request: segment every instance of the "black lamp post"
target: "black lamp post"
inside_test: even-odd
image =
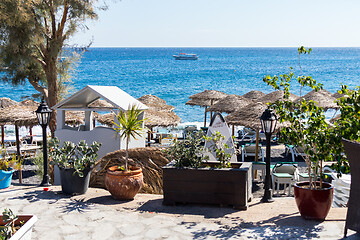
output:
[[[49,123],[50,117],[52,110],[48,107],[44,101],[43,99],[40,105],[36,111],[36,114],[38,118],[39,124],[40,124],[42,128],[43,142],[43,161],[44,167],[43,178],[42,182],[39,186],[50,186],[50,178],[48,172],[48,166],[47,145],[47,138],[46,129]]]
[[[266,109],[260,118],[263,132],[265,133],[266,137],[266,167],[265,186],[264,195],[261,201],[264,202],[272,202],[274,201],[272,197],[271,179],[270,172],[270,154],[270,144],[271,136],[274,131],[276,126],[277,118],[275,114],[269,109]]]

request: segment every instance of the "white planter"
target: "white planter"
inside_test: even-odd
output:
[[[25,222],[25,224],[9,239],[12,240],[29,240],[31,239],[32,229],[33,228],[36,221],[37,221],[37,217],[34,215],[20,215],[19,214],[18,219],[15,223],[17,225],[21,223],[19,222]],[[0,217],[1,219],[1,215]]]

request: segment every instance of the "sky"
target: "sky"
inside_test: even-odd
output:
[[[86,23],[89,30],[79,32],[71,39],[70,44],[87,44],[92,41],[92,47],[297,47],[303,45],[309,47],[360,47],[360,0],[354,0],[126,0],[118,1],[110,0],[108,11],[100,12],[98,21],[90,21]]]

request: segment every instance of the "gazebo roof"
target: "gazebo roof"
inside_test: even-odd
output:
[[[80,110],[85,109],[103,110],[107,111],[110,109],[117,109],[119,108],[123,111],[127,111],[130,106],[136,105],[139,109],[144,110],[148,108],[148,107],[130,95],[119,88],[115,86],[100,86],[88,85],[68,98],[53,106],[54,109]],[[90,107],[91,103],[101,98],[108,103],[112,105],[112,107]]]

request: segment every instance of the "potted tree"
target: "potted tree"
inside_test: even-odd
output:
[[[289,126],[282,128],[280,141],[296,146],[300,146],[304,148],[305,154],[304,158],[308,168],[309,181],[296,183],[294,186],[295,199],[301,216],[307,219],[316,219],[321,220],[325,219],[331,207],[333,195],[333,185],[323,182],[322,173],[323,161],[338,159],[340,156],[338,150],[338,138],[336,138],[336,128],[325,121],[324,109],[311,100],[307,101],[303,99],[298,103],[289,100],[290,93],[291,81],[295,76],[291,69],[290,74],[283,74],[279,76],[267,76],[262,80],[275,89],[284,91],[284,100],[278,101],[269,105],[276,111],[279,118],[279,122],[287,122]],[[322,89],[322,84],[318,83],[310,76],[301,76],[295,78],[300,85],[300,89],[303,87],[308,87],[316,91]],[[301,54],[309,54],[312,49],[306,50],[303,46],[298,49],[299,55],[299,59]]]
[[[31,239],[32,228],[37,220],[37,217],[34,215],[22,215],[18,216],[13,213],[11,209],[4,209],[4,210],[0,219],[0,238],[1,240],[24,239]]]
[[[143,178],[142,169],[137,166],[129,166],[128,161],[128,151],[129,143],[131,139],[137,139],[137,137],[141,137],[144,130],[143,123],[146,120],[140,118],[140,114],[144,111],[138,109],[135,105],[130,107],[130,108],[127,112],[123,112],[120,110],[116,117],[119,123],[113,123],[116,125],[115,130],[126,143],[126,149],[125,166],[113,166],[107,169],[105,180],[105,185],[107,189],[111,194],[114,199],[121,200],[132,200],[142,187],[143,183]]]
[[[89,147],[84,140],[80,141],[76,146],[73,142],[65,141],[61,147],[59,138],[54,138],[49,141],[49,155],[51,159],[50,164],[58,166],[60,171],[61,184],[63,193],[68,194],[84,194],[87,190],[89,185],[90,175],[93,168],[96,162],[98,155],[97,153],[101,145],[101,143],[94,141]]]
[[[163,168],[163,192],[164,196],[163,201],[163,205],[173,205],[178,202],[185,203],[200,203],[211,204],[230,205],[237,209],[247,210],[248,204],[248,200],[252,198],[251,189],[251,163],[245,162],[229,162],[231,156],[225,152],[227,148],[226,144],[219,144],[223,141],[223,136],[217,132],[210,137],[206,137],[208,142],[213,141],[211,148],[214,152],[218,161],[212,162],[203,158],[204,148],[202,145],[203,137],[201,133],[197,133],[189,134],[184,141],[176,141],[174,145],[165,150],[167,157],[171,162]]]

